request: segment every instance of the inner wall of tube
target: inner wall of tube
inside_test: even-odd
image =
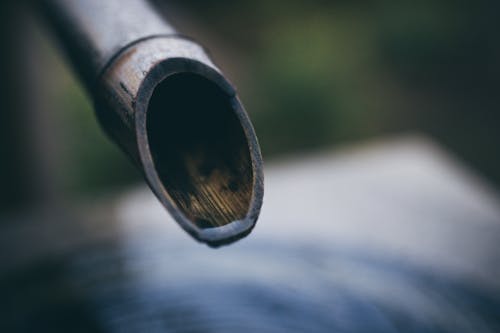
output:
[[[164,187],[176,205],[188,219],[200,228],[211,228],[225,225],[233,221],[243,219],[248,212],[252,194],[253,174],[249,148],[242,126],[231,105],[231,98],[227,95],[214,83],[199,75],[190,73],[178,73],[165,78],[155,89],[150,100],[147,113],[147,128],[149,145],[157,173]]]

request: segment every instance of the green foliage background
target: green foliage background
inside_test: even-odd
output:
[[[279,155],[326,148],[342,143],[407,131],[421,131],[435,138],[496,183],[500,183],[500,159],[497,146],[500,141],[498,106],[498,78],[500,63],[499,33],[498,2],[490,1],[291,1],[202,1],[176,2],[172,4],[189,14],[201,36],[206,34],[215,35],[237,55],[234,80],[254,123],[267,161]],[[119,187],[137,181],[140,177],[118,150],[105,139],[94,119],[91,106],[79,87],[73,81],[61,90],[58,101],[66,129],[65,185],[72,193],[86,193]],[[225,69],[224,58],[229,56],[220,51],[218,45],[207,45],[214,53],[215,61]],[[169,3],[157,2],[160,6],[168,8]]]

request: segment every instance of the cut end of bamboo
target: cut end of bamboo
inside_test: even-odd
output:
[[[154,90],[149,103],[146,120],[149,146],[156,172],[172,204],[198,229],[202,230],[223,227],[235,222],[241,224],[250,210],[254,182],[256,176],[253,171],[250,148],[244,129],[233,107],[237,102],[234,96],[229,96],[214,83],[200,75],[191,73],[178,73],[165,78]]]
[[[158,37],[135,44],[117,57],[104,73],[101,80],[105,94],[99,100],[104,107],[98,107],[101,123],[114,140],[131,156],[141,170],[154,193],[183,229],[200,241],[212,246],[228,244],[245,236],[253,229],[259,214],[263,195],[263,182],[262,161],[259,147],[252,125],[233,87],[206,56],[203,49],[193,42],[179,37]],[[125,110],[118,113],[114,113],[109,110]],[[135,135],[130,136],[130,127]],[[122,118],[118,122],[115,114]]]

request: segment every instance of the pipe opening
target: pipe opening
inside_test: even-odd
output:
[[[254,178],[248,143],[240,121],[231,106],[231,97],[224,93],[219,86],[202,76],[191,73],[177,73],[166,78],[155,88],[149,103],[147,114],[147,131],[150,150],[157,173],[165,189],[171,198],[184,215],[200,228],[211,228],[225,225],[233,221],[245,218],[250,206]]]

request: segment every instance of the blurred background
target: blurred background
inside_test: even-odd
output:
[[[215,60],[237,86],[258,133],[266,163],[282,155],[323,149],[393,133],[419,131],[434,138],[496,186],[500,185],[499,120],[500,44],[497,37],[500,30],[499,1],[278,1],[159,1],[157,4],[169,19],[184,33],[207,45]],[[1,210],[10,209],[16,204],[48,199],[46,191],[66,197],[90,196],[119,189],[140,181],[140,176],[116,148],[106,139],[96,123],[91,103],[57,51],[54,42],[43,25],[24,13],[14,16],[21,5],[11,6],[2,4],[2,114],[0,147],[4,158],[1,164],[2,190]]]
[[[269,176],[262,223],[262,235],[215,254],[184,237],[150,196],[140,191],[118,205],[118,217],[111,218],[110,203],[144,185],[140,174],[99,128],[89,98],[62,57],[51,34],[29,4],[15,1],[0,2],[0,102],[0,196],[0,235],[3,244],[0,289],[5,301],[0,306],[7,331],[34,331],[27,318],[48,331],[62,327],[85,331],[145,331],[218,332],[246,327],[246,331],[349,332],[497,332],[500,327],[500,276],[499,272],[500,208],[497,191],[500,184],[500,93],[500,2],[495,0],[461,1],[228,0],[155,1],[154,5],[184,34],[192,37],[208,48],[214,60],[237,87],[258,134]],[[279,226],[292,221],[314,225],[326,235],[315,245],[317,235],[300,232],[282,235]],[[124,213],[127,232],[109,232]],[[213,324],[230,312],[232,321],[223,325]],[[146,231],[140,227],[144,221],[160,221]],[[253,314],[248,322],[231,312]],[[266,223],[276,221],[276,228],[266,233]],[[328,253],[320,252],[318,243],[328,247]],[[170,318],[166,327],[158,318]],[[424,139],[406,141],[408,135]],[[359,151],[360,145],[376,147]],[[315,156],[327,156],[333,164]],[[243,256],[250,265],[240,264]],[[322,297],[332,294],[333,302]],[[51,251],[42,250],[51,242]]]

